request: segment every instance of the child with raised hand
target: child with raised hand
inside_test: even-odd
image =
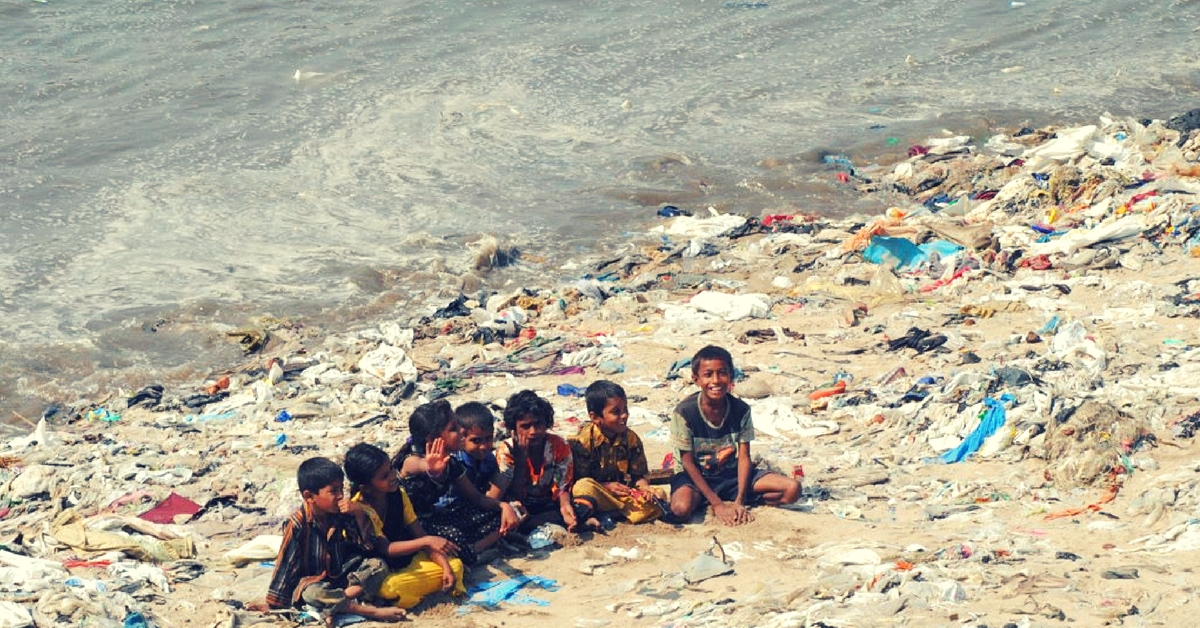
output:
[[[443,399],[416,407],[410,418],[410,438],[393,459],[393,463],[399,470],[401,483],[410,498],[418,517],[429,532],[450,539],[458,548],[458,554],[467,565],[476,564],[480,552],[496,542],[500,537],[498,531],[506,521],[506,531],[514,525],[515,512],[504,513],[506,505],[499,500],[480,493],[465,474],[464,464],[453,455],[461,446],[461,431],[449,403]]]
[[[578,434],[569,439],[574,463],[575,481],[571,491],[576,509],[582,518],[587,513],[616,512],[632,523],[650,522],[664,514],[658,496],[647,480],[648,465],[642,441],[627,425],[629,414],[627,398],[623,388],[612,381],[598,380],[588,386],[585,393],[585,402],[590,422],[583,426]]]
[[[393,573],[405,570],[413,574],[436,567],[441,569],[441,590],[448,591],[457,586],[458,592],[463,592],[461,560],[448,558],[459,551],[456,544],[444,538],[426,534],[407,495],[400,486],[397,473],[385,451],[373,445],[361,443],[353,446],[346,453],[344,463],[346,474],[351,483],[351,498],[341,504],[341,511],[366,519],[365,532],[375,539],[374,545],[381,548],[389,569]],[[410,607],[431,591],[426,588],[415,588],[411,591],[387,591],[384,595],[401,598],[401,606]],[[385,581],[382,589],[389,589]]]
[[[353,518],[341,512],[341,504],[344,500],[344,474],[337,464],[325,458],[317,457],[303,461],[297,472],[297,482],[305,504],[289,518],[284,527],[283,538],[266,598],[266,605],[273,609],[313,607],[321,614],[327,626],[332,627],[337,614],[355,614],[379,621],[394,621],[405,618],[405,611],[399,608],[376,606],[363,601],[375,596],[387,572],[385,562],[371,556],[379,551],[362,533],[362,529]]]
[[[496,456],[501,472],[508,482],[507,496],[523,505],[528,514],[519,527],[520,532],[527,533],[544,523],[554,523],[575,531],[578,522],[571,502],[570,487],[573,480],[573,467],[571,449],[564,439],[547,431],[553,426],[554,410],[550,403],[530,390],[523,390],[509,397],[502,415],[504,424],[511,437],[497,445]]]
[[[792,503],[799,497],[800,487],[796,481],[780,474],[756,468],[751,457],[750,446],[754,433],[750,406],[731,394],[734,368],[732,356],[723,348],[711,345],[696,352],[691,363],[693,380],[700,390],[681,401],[674,410],[670,426],[670,440],[674,450],[676,472],[671,481],[670,513],[677,519],[686,521],[702,503],[709,502],[718,520],[727,525],[734,526],[751,522],[754,518],[746,506],[758,500],[773,505]]]

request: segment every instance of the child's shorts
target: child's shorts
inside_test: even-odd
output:
[[[358,585],[365,589],[361,599],[368,599],[375,596],[384,580],[389,573],[386,563],[379,558],[353,559],[347,566],[350,571],[344,574],[347,586]],[[300,594],[303,601],[325,615],[330,615],[336,612],[338,607],[346,600],[345,588],[337,587],[334,582],[326,580],[307,585]]]
[[[738,490],[738,475],[736,465],[712,475],[703,475],[705,480],[716,495],[723,501],[732,501],[737,498]],[[745,501],[747,505],[756,504],[760,499],[760,495],[753,491],[753,485],[771,472],[767,470],[751,467],[750,480]],[[682,487],[696,488],[686,470],[674,474],[671,479],[671,493],[673,494]],[[706,501],[702,493],[696,490],[702,501]]]

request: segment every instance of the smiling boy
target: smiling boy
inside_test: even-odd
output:
[[[585,401],[590,421],[581,428],[580,432],[569,440],[575,465],[575,483],[571,491],[576,510],[585,521],[592,514],[615,511],[632,523],[650,522],[664,514],[656,496],[647,479],[648,466],[643,444],[637,434],[628,429],[629,410],[626,394],[622,387],[610,381],[599,380],[589,385],[585,393]]]
[[[675,452],[675,474],[672,478],[670,507],[673,518],[686,521],[699,506],[706,502],[712,506],[714,514],[722,523],[732,526],[746,524],[755,519],[746,506],[759,499],[772,505],[796,502],[801,488],[796,481],[780,474],[756,468],[749,452],[754,433],[750,406],[731,394],[734,370],[732,356],[723,348],[711,345],[697,352],[691,361],[693,382],[701,389],[680,402],[673,412],[670,428],[670,440]]]

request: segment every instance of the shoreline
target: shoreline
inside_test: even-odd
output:
[[[757,521],[742,528],[722,528],[709,517],[686,526],[627,526],[554,551],[509,557],[470,572],[468,584],[522,573],[556,579],[561,590],[530,592],[549,606],[512,605],[463,615],[443,602],[419,605],[415,620],[433,625],[534,626],[551,619],[580,626],[667,625],[805,626],[948,622],[961,625],[1041,625],[1067,618],[1095,624],[1134,614],[1171,625],[1183,620],[1200,528],[1190,520],[1200,506],[1185,488],[1197,482],[1188,426],[1200,389],[1192,386],[1200,339],[1186,322],[1200,313],[1200,264],[1190,248],[1200,225],[1197,138],[1177,147],[1178,132],[1116,119],[1095,128],[1039,130],[973,147],[967,138],[933,138],[895,166],[831,167],[863,193],[914,189],[913,202],[878,217],[746,219],[729,214],[675,218],[661,225],[665,239],[590,270],[606,278],[461,302],[440,318],[317,337],[300,328],[265,328],[270,339],[226,379],[197,382],[123,409],[119,400],[52,419],[38,444],[6,448],[8,493],[19,498],[0,522],[7,545],[53,562],[90,553],[62,545],[62,527],[49,524],[69,511],[90,519],[114,502],[147,489],[105,519],[117,530],[173,492],[208,508],[179,525],[151,529],[165,545],[189,538],[196,555],[124,571],[79,566],[70,573],[124,592],[110,597],[63,585],[67,575],[47,566],[27,605],[41,623],[77,593],[86,612],[118,623],[137,610],[161,626],[252,625],[265,617],[235,607],[265,594],[264,568],[255,561],[235,569],[222,555],[261,534],[274,534],[295,503],[294,467],[311,455],[338,458],[354,442],[376,442],[392,453],[403,441],[408,415],[421,398],[448,392],[450,403],[499,400],[530,387],[555,404],[557,434],[570,435],[585,415],[580,400],[556,394],[559,385],[613,378],[631,395],[631,427],[644,438],[651,469],[665,456],[665,416],[689,386],[671,367],[706,343],[723,345],[747,377],[734,390],[755,408],[755,456],[785,473],[803,464],[807,490],[796,510],[756,508]],[[680,586],[680,568],[715,540],[733,561],[734,574]],[[981,416],[999,404],[1005,423],[962,463],[929,464],[973,434]]]
[[[277,317],[333,334],[370,325],[386,318],[404,318],[401,307],[413,310],[426,306],[425,298],[445,288],[448,300],[460,291],[504,290],[506,285],[556,286],[573,273],[560,267],[580,258],[597,259],[655,224],[654,211],[663,202],[703,211],[706,205],[747,215],[814,208],[836,220],[846,215],[881,211],[888,203],[837,181],[823,156],[843,155],[855,161],[889,166],[902,159],[907,141],[946,126],[984,136],[1008,122],[1059,119],[1063,113],[1003,109],[947,111],[930,120],[896,119],[881,128],[864,126],[879,116],[862,117],[864,128],[840,133],[827,142],[767,152],[733,166],[722,165],[710,155],[682,154],[671,151],[634,158],[611,186],[591,187],[578,192],[589,205],[613,206],[614,216],[602,210],[571,222],[575,231],[582,225],[614,236],[592,248],[579,246],[584,239],[559,225],[539,234],[502,235],[501,247],[517,247],[527,253],[518,265],[474,273],[476,243],[489,238],[488,232],[443,234],[417,233],[405,239],[401,247],[424,251],[419,259],[376,259],[362,265],[352,264],[311,284],[300,277],[280,282],[290,289],[274,294],[249,277],[239,284],[196,284],[176,300],[161,301],[147,294],[153,305],[108,303],[101,293],[85,293],[79,311],[62,303],[56,316],[35,316],[35,309],[14,311],[10,338],[0,345],[11,356],[0,368],[0,427],[23,426],[21,417],[36,421],[48,404],[99,398],[159,380],[179,385],[238,365],[238,347],[223,340],[222,334]],[[345,298],[310,298],[306,295],[344,291]],[[557,248],[540,246],[545,241],[570,242]],[[43,302],[35,292],[20,297]],[[413,288],[406,278],[420,277]]]
[[[620,235],[588,250],[539,247],[538,240],[579,239],[556,229],[538,236],[509,234],[493,245],[487,233],[448,236],[414,233],[407,239],[432,256],[424,260],[401,259],[355,267],[306,290],[347,289],[346,299],[310,299],[303,296],[305,281],[293,286],[291,296],[258,294],[256,289],[246,289],[239,299],[227,295],[244,291],[230,286],[172,303],[97,309],[90,314],[57,320],[46,330],[24,317],[17,334],[2,346],[14,357],[0,371],[11,383],[0,382],[0,426],[10,428],[37,419],[48,405],[70,403],[135,390],[150,380],[183,387],[202,377],[236,368],[240,364],[238,346],[222,338],[226,332],[272,323],[317,327],[323,335],[371,326],[383,320],[408,318],[415,311],[434,308],[429,296],[443,292],[447,301],[457,294],[496,290],[515,284],[557,288],[574,278],[573,261],[598,259],[625,244]],[[600,199],[644,206],[640,211],[621,210],[615,220],[589,215],[584,223],[631,238],[643,238],[655,222],[655,206],[668,203],[702,211],[706,206],[747,215],[814,210],[825,219],[836,221],[850,215],[872,215],[903,199],[864,193],[835,178],[836,172],[824,157],[843,157],[871,168],[888,168],[905,159],[906,138],[919,138],[947,125],[965,134],[983,136],[1019,120],[1056,120],[1062,113],[1011,110],[951,111],[929,121],[900,120],[887,127],[861,130],[797,152],[769,154],[741,165],[752,172],[730,178],[708,161],[670,153],[632,163],[626,187],[589,189]],[[491,246],[527,252],[517,265],[479,269],[481,250]],[[414,287],[400,278],[418,277]],[[632,223],[637,231],[624,231]]]

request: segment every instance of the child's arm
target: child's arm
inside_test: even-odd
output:
[[[570,447],[565,441],[559,440],[553,447],[552,451],[554,456],[553,483],[558,489],[558,499],[561,513],[568,530],[574,530],[577,525],[571,494],[571,489],[574,482],[574,463]]]
[[[738,445],[738,491],[736,501],[737,506],[744,506],[746,502],[747,497],[751,491],[750,482],[752,463],[750,455],[750,443],[741,441]]]
[[[503,499],[512,497],[509,492],[511,481],[511,475],[498,470],[491,479],[491,485],[486,493],[487,496],[496,499]]]
[[[510,521],[510,526],[506,530],[504,520],[502,519],[501,531],[502,535],[506,535],[517,527],[525,517],[523,513],[525,509],[510,487],[515,469],[510,467],[507,472],[502,468],[498,468],[491,479],[491,485],[485,494],[491,498],[504,501],[509,504],[513,514],[516,518],[515,523]]]
[[[445,450],[444,440],[438,437],[427,446],[425,456],[409,455],[404,461],[401,467],[401,476],[411,476],[426,473],[433,480],[439,482],[443,479],[448,465],[450,456]]]
[[[378,552],[386,552],[387,546],[387,539],[376,535],[375,530],[361,504],[345,497],[337,503],[341,513],[353,516],[361,539],[368,545],[367,549],[373,553]]]
[[[478,509],[488,511],[499,511],[501,516],[500,532],[502,536],[506,535],[520,523],[520,519],[513,507],[508,503],[503,501],[497,497],[481,494],[468,477],[464,474],[459,477],[456,482],[456,489],[463,495]]]
[[[558,498],[561,514],[568,530],[574,530],[578,524],[572,503],[570,490],[560,490]]]
[[[712,507],[714,513],[721,522],[729,526],[739,525],[747,522],[748,511],[739,503],[731,503],[721,500],[709,485],[696,464],[694,453],[690,451],[681,451],[681,462],[684,469],[688,474],[696,488],[704,497]]]
[[[413,554],[422,550],[429,550],[431,554],[439,553],[449,555],[456,555],[460,548],[453,542],[448,539],[438,536],[428,535],[424,530],[419,521],[415,521],[408,526],[413,539],[402,541],[393,541],[389,543],[387,552],[389,556],[400,556]]]
[[[454,586],[456,581],[456,577],[446,555],[440,552],[433,552],[431,555],[431,560],[442,568],[442,573],[441,590],[446,591],[451,590]]]
[[[530,481],[528,470],[528,437],[524,437],[514,434],[512,438],[512,445],[510,449],[513,473],[508,489],[510,494],[519,499],[525,498],[528,492]]]

